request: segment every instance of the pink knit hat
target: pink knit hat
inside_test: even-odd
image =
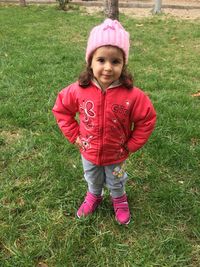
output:
[[[86,57],[85,58],[87,63],[90,56],[92,52],[93,52],[98,48],[102,46],[109,45],[115,46],[121,48],[124,53],[125,57],[125,61],[126,65],[128,61],[129,49],[130,44],[129,43],[129,33],[125,31],[125,30],[120,23],[116,20],[114,20],[107,18],[103,23],[95,27],[91,30],[87,45],[86,53]]]

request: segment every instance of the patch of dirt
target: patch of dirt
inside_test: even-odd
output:
[[[20,139],[23,135],[22,131],[18,130],[9,131],[3,130],[5,131],[1,131],[0,136],[4,139],[7,144],[11,144],[15,142]]]
[[[162,14],[167,15],[165,16],[170,16],[181,19],[188,20],[200,20],[200,0],[163,0],[162,3]],[[153,16],[152,12],[152,8],[123,8],[119,8],[120,12],[125,14],[131,17],[140,18],[147,17],[151,17]],[[97,13],[104,10],[102,7],[85,7],[87,12],[90,14],[95,13]],[[152,7],[153,7],[153,0],[148,1],[148,0],[144,1],[143,2],[144,3],[152,3]],[[165,6],[170,6],[172,5],[177,7],[178,6],[180,8],[170,8]],[[192,7],[199,7],[199,8],[190,8]],[[137,1],[141,3],[143,1]],[[130,1],[126,0],[128,1],[126,2],[132,2]]]
[[[162,10],[162,14],[169,16],[175,17],[180,19],[189,20],[195,20],[200,19],[200,9],[177,9],[167,8],[163,8]],[[120,11],[121,12],[129,16],[138,18],[149,17],[153,16],[151,9],[147,8],[121,8]]]

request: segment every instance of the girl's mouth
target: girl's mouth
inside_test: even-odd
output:
[[[110,75],[102,75],[104,78],[109,79],[113,76]]]

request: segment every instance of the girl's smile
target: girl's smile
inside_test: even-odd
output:
[[[120,78],[124,64],[124,56],[122,50],[117,47],[111,46],[103,46],[99,48],[94,52],[91,64],[91,66],[93,73],[94,77],[95,77],[102,88],[104,90],[106,90],[112,83]]]

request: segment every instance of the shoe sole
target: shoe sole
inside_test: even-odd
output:
[[[131,219],[131,218],[125,223],[120,223],[116,218],[115,216],[115,219],[119,225],[128,225],[130,223]]]

